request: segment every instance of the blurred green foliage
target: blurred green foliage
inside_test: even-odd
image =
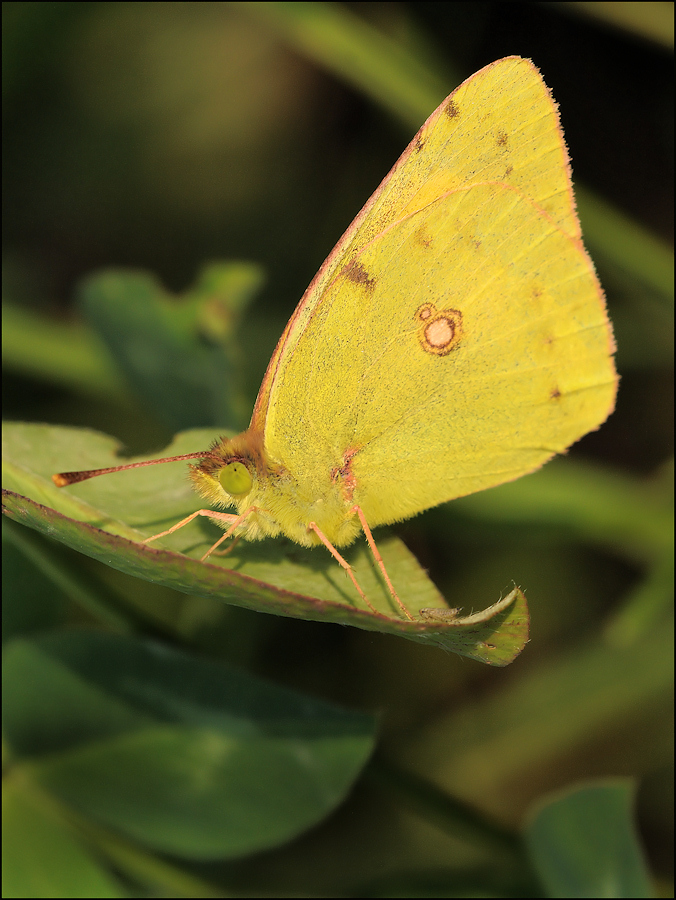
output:
[[[612,16],[618,4],[12,3],[3,6],[3,357],[5,417],[92,427],[122,439],[131,453],[161,449],[179,427],[239,425],[251,406],[270,354],[295,304],[322,261],[428,113],[465,76],[505,54],[532,57],[558,101],[573,163],[583,229],[615,322],[621,380],[617,411],[603,427],[539,474],[430,512],[397,529],[452,606],[481,608],[516,582],[527,591],[533,639],[509,670],[493,669],[391,636],[258,614],[130,578],[14,526],[4,557],[6,693],[21,702],[6,725],[6,803],[10,825],[10,896],[202,896],[304,894],[323,896],[556,896],[562,889],[547,861],[554,846],[581,864],[569,869],[592,897],[594,874],[565,831],[571,808],[545,822],[534,850],[530,805],[580,780],[624,775],[637,785],[633,812],[626,787],[610,781],[600,827],[616,836],[591,854],[618,873],[617,856],[634,863],[627,880],[615,879],[614,896],[637,896],[641,857],[629,821],[634,814],[659,895],[669,896],[673,876],[671,692],[673,292],[672,3],[642,4],[642,22]],[[245,844],[234,854],[209,848],[207,863],[149,837],[158,829],[124,830],[134,816],[129,787],[137,783],[140,822],[162,814],[171,763],[187,777],[177,815],[163,827],[223,836],[222,804],[194,805],[196,779],[210,773],[216,787],[227,785],[226,747],[235,728],[238,753],[259,774],[274,766],[273,790],[260,792],[282,822],[273,841]],[[236,665],[258,686],[262,675],[288,689],[289,725],[306,731],[293,747],[255,735],[251,705],[228,720],[224,693]],[[112,293],[105,317],[92,312],[91,291],[100,270],[135,270],[139,293],[160,282],[167,297],[151,310],[119,308]],[[334,703],[378,717],[378,754],[349,794],[368,752],[346,739],[355,722]],[[160,363],[142,378],[132,346],[115,323],[132,315]],[[102,658],[99,640],[120,641],[129,641],[126,661]],[[166,669],[138,675],[138,659],[164,653]],[[283,791],[290,767],[303,785],[295,805]],[[323,743],[318,757],[308,752],[308,714]],[[142,773],[154,753],[159,761],[151,785]],[[139,779],[122,780],[116,807],[115,768]],[[330,708],[317,722],[314,696]],[[106,735],[91,733],[91,721],[108,726]],[[134,672],[141,688],[130,700]]]

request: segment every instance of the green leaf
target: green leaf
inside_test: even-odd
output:
[[[629,271],[641,282],[654,289],[658,297],[673,305],[674,295],[674,259],[673,248],[644,227],[593,192],[576,184],[576,193],[580,216],[585,232],[593,235],[594,249],[625,271]]]
[[[25,781],[76,814],[154,849],[193,859],[234,857],[282,844],[327,816],[342,801],[373,750],[376,720],[281,688],[220,663],[204,661],[159,644],[106,634],[77,631],[10,643],[3,666],[5,731],[15,767]]]
[[[662,484],[630,477],[612,469],[570,459],[554,459],[544,467],[525,478],[455,500],[452,507],[453,514],[465,514],[493,523],[539,523],[543,526],[557,526],[582,539],[627,554],[633,559],[652,561],[672,550],[674,535],[673,504],[673,484],[665,478]]]
[[[112,270],[98,273],[85,280],[79,287],[79,304],[86,318],[93,325],[135,392],[159,419],[173,428],[206,427],[218,421],[236,429],[244,424],[248,409],[237,374],[241,369],[236,337],[242,314],[262,285],[263,277],[259,267],[242,263],[214,263],[204,267],[193,288],[180,297],[170,295],[152,274],[140,271]]]
[[[21,778],[9,776],[3,786],[3,846],[2,897],[25,898],[34,897],[67,898],[102,898],[126,896],[67,826],[55,813],[49,801]]]
[[[31,544],[41,539],[5,518],[2,523],[2,577],[3,593],[2,616],[2,644],[19,635],[55,626],[64,619],[67,606],[67,598],[51,576],[32,563],[30,556]]]
[[[571,789],[545,802],[534,815],[526,829],[525,837],[532,861],[550,897],[571,898],[645,898],[654,896],[643,855],[632,820],[633,788],[630,781],[621,779],[610,780]]]
[[[232,858],[280,845],[318,822],[341,801],[358,768],[355,763],[364,761],[364,741],[357,736],[335,737],[301,741],[288,738],[234,738],[197,728],[164,726],[113,738],[29,766],[30,772],[39,784],[79,811],[157,850],[195,859]]]
[[[170,723],[216,729],[232,736],[298,738],[301,734],[324,736],[345,731],[372,734],[374,725],[372,717],[348,712],[254,677],[224,663],[201,660],[158,643],[85,630],[74,630],[11,642],[4,657],[3,670],[7,684],[3,710],[4,733],[12,751],[20,756],[36,756],[48,751],[65,750],[112,736],[145,729],[152,725]]]
[[[124,402],[126,398],[125,385],[102,341],[90,327],[79,323],[64,324],[54,321],[46,316],[3,299],[2,310],[2,346],[3,368],[36,379],[41,379],[52,385],[78,391],[99,400]]]
[[[527,785],[536,791],[539,777],[560,778],[562,759],[581,769],[596,751],[603,755],[595,764],[608,770],[651,772],[673,764],[673,738],[665,722],[671,718],[673,706],[673,625],[667,619],[647,637],[629,646],[607,646],[591,635],[574,643],[548,648],[545,656],[531,672],[522,667],[490,691],[466,704],[449,704],[440,714],[412,732],[400,750],[402,762],[416,771],[427,773],[447,792],[509,821],[514,811],[514,785]]]
[[[52,484],[51,473],[121,464],[114,439],[86,430],[36,425],[15,424],[4,427],[4,459],[5,510],[12,518],[124,572],[188,593],[217,598],[232,604],[274,614],[353,625],[365,629],[396,634],[496,665],[505,665],[513,660],[527,642],[528,618],[524,595],[517,590],[484,612],[465,619],[456,615],[444,618],[429,614],[425,621],[407,621],[401,618],[364,541],[345,554],[376,612],[367,609],[342,570],[324,549],[306,550],[285,539],[256,543],[238,542],[228,555],[200,563],[199,558],[216,540],[220,532],[202,517],[151,546],[142,543],[144,538],[164,530],[200,507],[186,479],[184,462],[120,472],[60,490]],[[387,569],[410,613],[446,608],[446,603],[409,551],[393,536],[377,541]],[[176,455],[205,449],[218,433],[194,431],[179,435],[164,455]]]

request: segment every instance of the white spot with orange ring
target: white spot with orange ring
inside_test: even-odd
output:
[[[418,334],[420,343],[425,351],[442,356],[449,353],[459,345],[462,335],[462,314],[459,310],[449,309],[438,311],[433,303],[425,303],[416,310],[415,317],[424,324]]]

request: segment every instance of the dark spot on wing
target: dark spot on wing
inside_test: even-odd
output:
[[[445,110],[445,114],[450,118],[454,118],[460,116],[460,111],[456,103],[452,99],[448,101]]]
[[[346,265],[341,272],[341,275],[351,282],[362,286],[368,290],[373,290],[377,281],[376,277],[371,277],[363,265],[358,261],[354,260]]]

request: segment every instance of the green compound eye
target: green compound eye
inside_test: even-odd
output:
[[[229,494],[233,496],[241,496],[247,494],[251,489],[253,484],[253,480],[249,471],[243,463],[235,461],[228,464],[219,471],[219,480],[224,490]]]

